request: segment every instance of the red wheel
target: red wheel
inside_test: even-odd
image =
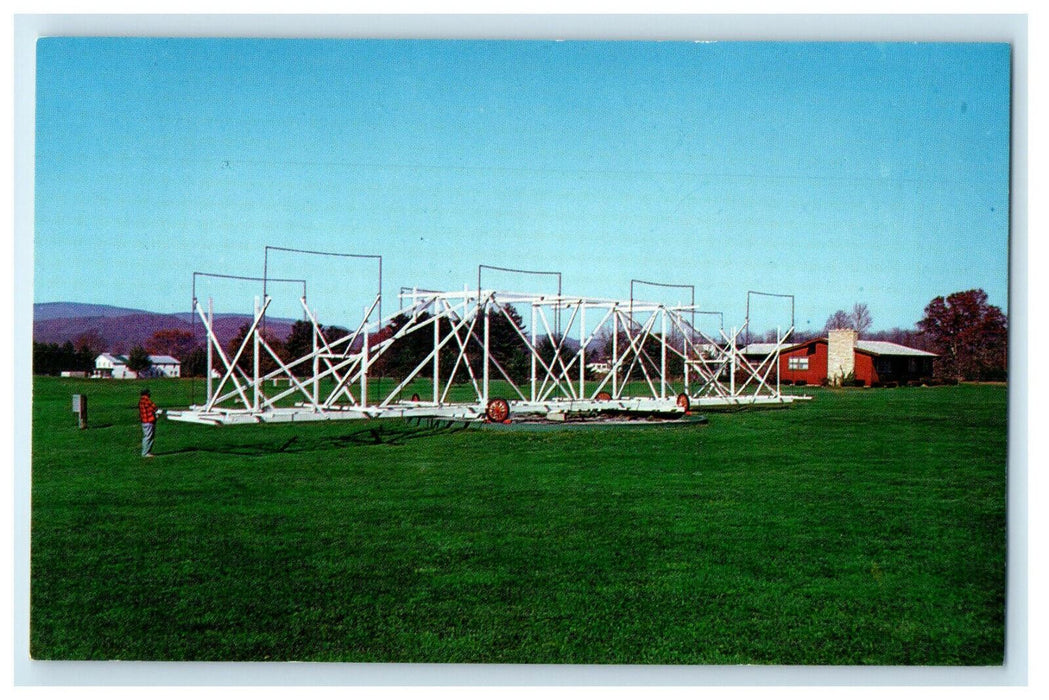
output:
[[[678,395],[676,401],[677,406],[683,408],[686,413],[690,411],[690,399],[688,395],[683,392]]]
[[[608,401],[612,399],[612,397],[610,393],[606,391],[600,391],[596,396],[596,400],[601,401]]]
[[[500,398],[494,398],[489,401],[487,405],[485,415],[490,422],[497,423],[503,423],[509,418],[510,408],[508,402],[504,399]]]

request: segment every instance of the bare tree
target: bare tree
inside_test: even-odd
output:
[[[851,315],[852,326],[859,334],[863,334],[870,329],[872,322],[872,316],[866,303],[855,303]]]
[[[828,319],[825,326],[825,331],[847,329],[853,328],[853,321],[851,315],[847,312],[843,310],[837,310]]]
[[[872,316],[866,303],[855,303],[851,312],[843,310],[837,310],[829,317],[825,327],[825,331],[845,329],[852,329],[857,331],[857,333],[862,334],[869,330],[872,324]]]

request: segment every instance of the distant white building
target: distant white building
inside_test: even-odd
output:
[[[599,362],[595,362],[587,363],[586,368],[595,375],[603,375],[608,374],[611,370],[611,363],[606,361]]]
[[[151,376],[159,376],[175,378],[180,377],[181,364],[180,361],[173,357],[165,355],[150,355],[149,357],[152,364],[151,371]]]
[[[138,375],[127,368],[127,357],[120,355],[116,355],[108,353],[102,353],[96,358],[94,376],[100,378],[114,378],[119,379],[130,378],[134,378]]]
[[[130,370],[127,366],[127,356],[104,353],[96,358],[93,377],[100,378],[129,379],[149,377],[180,377],[181,369],[180,361],[170,356],[164,355],[149,355],[151,366],[149,370],[140,374]]]

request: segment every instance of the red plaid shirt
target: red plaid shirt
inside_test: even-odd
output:
[[[151,400],[149,396],[142,396],[138,405],[141,423],[152,423],[156,422],[156,413],[157,407],[155,403]]]

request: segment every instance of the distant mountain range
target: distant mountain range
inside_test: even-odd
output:
[[[63,344],[68,341],[76,345],[79,339],[89,333],[98,334],[105,351],[124,354],[137,345],[145,346],[157,331],[175,329],[193,332],[200,343],[205,339],[203,325],[199,318],[188,312],[164,313],[106,305],[71,302],[34,303],[33,338],[34,342]],[[249,314],[215,314],[214,321],[215,332],[224,347],[236,336],[243,325],[252,323]],[[282,340],[287,338],[295,319],[266,317],[266,333]],[[570,337],[564,340],[563,354],[572,355],[578,350],[579,341]]]
[[[34,303],[34,321],[47,321],[57,319],[102,317],[115,317],[146,314],[151,313],[146,311],[96,304],[89,304],[69,302]]]
[[[74,343],[85,334],[95,332],[102,338],[108,350],[116,352],[126,352],[136,345],[145,345],[156,331],[171,329],[191,331],[203,342],[204,332],[201,321],[188,312],[167,314],[105,305],[70,302],[34,303],[33,341],[64,344],[67,340]],[[252,322],[249,314],[216,314],[214,323],[216,334],[224,345],[237,334],[242,325]],[[266,317],[266,332],[283,339],[289,332],[294,321],[289,319]]]

